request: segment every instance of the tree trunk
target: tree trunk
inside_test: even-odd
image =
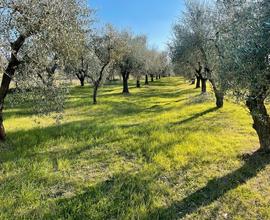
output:
[[[83,77],[82,77],[78,80],[80,80],[80,84],[82,88],[84,86],[84,82],[85,78]]]
[[[104,71],[108,65],[109,65],[110,61],[107,61],[102,67],[99,73],[99,76],[97,80],[96,81],[92,81],[94,85],[93,94],[93,104],[97,104],[97,93],[98,89],[100,86],[103,79],[103,75]]]
[[[201,81],[201,85],[202,85],[201,89],[201,93],[206,93],[207,91],[207,86],[206,85],[207,79],[203,79],[202,77]]]
[[[218,108],[222,108],[224,104],[224,95],[223,91],[220,91],[217,87],[214,80],[213,79],[209,79],[209,80],[211,84],[212,85],[216,100],[216,107]]]
[[[146,73],[145,78],[145,85],[149,85],[148,76]]]
[[[13,76],[15,72],[15,69],[14,69],[7,67],[6,72],[3,74],[2,81],[0,89],[0,141],[4,141],[6,136],[5,130],[3,122],[4,118],[3,117],[4,101],[8,91],[9,90],[9,86],[11,81],[11,77],[8,76]],[[11,66],[10,64],[9,66]]]
[[[97,94],[99,85],[97,84],[95,84],[93,90],[93,104],[97,104]]]
[[[161,79],[161,75],[159,74],[158,78]]]
[[[137,89],[138,88],[142,87],[140,85],[140,80],[137,80],[136,85]]]
[[[246,103],[246,104],[249,109],[254,122],[253,127],[256,131],[259,138],[260,146],[260,150],[266,152],[270,152],[270,119],[266,108],[264,104],[264,98],[260,95],[251,95],[248,99]]]
[[[76,75],[80,82],[80,85],[83,87],[84,86],[85,76],[82,70],[80,71],[78,71],[80,72],[76,74]]]
[[[215,95],[216,99],[216,107],[218,108],[222,108],[224,104],[224,96],[223,92],[216,90],[217,91],[214,90]]]
[[[20,35],[15,42],[11,43],[12,52],[10,58],[7,68],[6,68],[2,77],[2,80],[0,88],[0,141],[4,141],[6,136],[6,135],[3,123],[3,117],[4,101],[9,89],[9,87],[11,80],[15,73],[16,69],[20,63],[17,58],[17,54],[24,43],[26,38],[25,36],[21,35]]]
[[[200,76],[196,76],[196,88],[200,88],[201,84],[201,77]]]
[[[154,82],[154,75],[152,73],[150,76],[151,78],[151,82]]]
[[[123,94],[129,94],[128,81],[128,74],[127,73],[123,75]]]
[[[158,80],[158,75],[156,75],[156,80]]]

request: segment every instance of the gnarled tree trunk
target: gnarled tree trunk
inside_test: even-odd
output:
[[[222,108],[224,104],[224,93],[221,91],[217,90],[215,91],[214,91],[216,99],[216,107],[218,108]]]
[[[2,80],[0,90],[0,141],[4,141],[6,136],[6,135],[3,123],[3,117],[4,101],[9,89],[9,87],[11,80],[15,73],[16,69],[20,63],[18,59],[17,60],[17,55],[20,49],[24,43],[26,38],[25,36],[21,35],[20,35],[15,42],[11,43],[11,46],[12,50],[9,62],[7,68],[6,68],[2,77]]]
[[[84,79],[85,81],[84,77],[83,77],[78,80],[80,80],[80,84],[82,88],[84,85]]]
[[[246,104],[250,111],[250,113],[253,119],[253,127],[256,131],[259,138],[260,146],[260,150],[261,150],[265,152],[270,152],[270,119],[265,106],[264,103],[265,98],[261,95],[254,94],[250,96],[249,96],[246,102]]]
[[[207,92],[207,83],[206,85],[207,79],[203,78],[201,78],[201,92],[202,94]]]
[[[217,87],[214,80],[213,79],[209,79],[209,80],[211,84],[212,85],[216,100],[216,107],[218,108],[222,108],[224,104],[224,95],[223,91],[222,91],[218,89],[217,88]]]
[[[83,88],[85,79],[85,74],[83,70],[80,70],[79,73],[76,74],[76,75],[80,82],[80,84]]]

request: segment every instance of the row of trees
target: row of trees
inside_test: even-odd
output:
[[[156,50],[148,48],[146,36],[137,36],[128,31],[119,31],[108,25],[101,30],[97,31],[93,28],[94,12],[87,6],[87,2],[82,0],[29,0],[25,1],[17,0],[0,0],[0,70],[3,74],[0,89],[0,140],[5,140],[5,130],[3,124],[3,110],[7,95],[13,82],[15,81],[17,94],[31,100],[35,110],[41,114],[62,111],[66,92],[68,87],[67,82],[75,77],[79,79],[82,86],[87,82],[93,86],[93,103],[97,103],[97,94],[98,90],[108,76],[112,73],[116,73],[120,75],[123,81],[123,93],[129,93],[128,82],[131,75],[135,78],[139,88],[141,78],[145,76],[147,85],[149,76],[153,79],[155,75],[159,76],[171,70],[167,55]]]
[[[270,79],[269,63],[270,51],[270,2],[267,0],[254,1],[244,0],[237,0],[233,1],[225,0],[218,0],[210,3],[205,1],[193,0],[187,2],[185,11],[182,18],[174,27],[174,37],[170,45],[170,52],[175,68],[181,68],[182,73],[185,77],[190,78],[196,77],[197,81],[197,88],[202,83],[202,92],[206,92],[206,81],[208,80],[212,86],[216,99],[216,106],[220,109],[223,105],[223,98],[226,94],[237,98],[244,101],[249,110],[254,122],[253,126],[259,136],[261,150],[270,152],[270,119],[265,106],[265,101],[269,95]]]
[[[140,80],[145,76],[146,80],[145,84],[148,84],[148,74],[153,81],[154,76],[159,77],[166,74],[169,70],[169,65],[168,58],[166,53],[161,53],[154,49],[148,49],[146,36],[137,36],[127,31],[118,31],[109,25],[100,33],[95,33],[85,34],[83,43],[78,48],[78,57],[70,59],[70,60],[66,62],[65,71],[70,74],[77,77],[83,87],[86,81],[93,85],[93,103],[97,104],[97,93],[99,88],[111,73],[117,73],[122,78],[123,84],[123,93],[128,94],[129,92],[128,81],[131,75],[136,81],[136,85],[139,89],[141,85]]]

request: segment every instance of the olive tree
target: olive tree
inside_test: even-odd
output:
[[[150,77],[151,78],[151,82],[155,81],[154,80],[155,74],[156,76],[160,68],[159,57],[159,52],[154,48],[151,49],[150,48],[148,52],[147,65],[147,73]]]
[[[142,76],[145,74],[146,68],[147,53],[147,40],[146,36],[138,36],[138,37],[134,39],[134,44],[133,55],[136,60],[137,65],[134,65],[132,70],[131,73],[134,77],[136,80],[136,87],[139,88],[141,87],[140,81]]]
[[[143,47],[145,42],[143,41],[145,41],[143,36],[133,36],[130,32],[124,31],[120,33],[119,32],[119,37],[117,43],[117,55],[115,61],[116,65],[119,69],[122,77],[123,83],[123,94],[129,94],[129,92],[128,81],[131,74],[133,72],[141,68],[142,68],[143,63],[142,61],[142,57],[140,53],[141,47]]]
[[[24,1],[18,0],[0,0],[0,41],[1,49],[5,54],[8,62],[4,67],[4,71],[1,82],[0,91],[0,139],[4,141],[5,133],[3,122],[3,115],[4,103],[12,78],[20,79],[23,83],[34,87],[38,86],[37,79],[48,80],[42,75],[56,70],[55,65],[59,65],[62,59],[72,54],[72,45],[67,45],[77,40],[76,32],[82,23],[84,18],[88,13],[88,9],[82,1],[72,0],[43,0],[45,1],[31,0]],[[41,99],[36,101],[48,98],[56,97],[57,94],[52,92],[55,85],[50,89],[43,88]],[[53,107],[57,103],[56,98]],[[49,92],[47,96],[45,92]]]
[[[105,79],[106,79],[106,75],[108,74],[108,69],[113,62],[114,58],[114,52],[117,46],[116,41],[118,33],[111,27],[113,26],[108,25],[103,33],[99,34],[92,35],[90,41],[90,46],[88,49],[88,56],[91,57],[88,64],[90,71],[88,75],[87,75],[90,81],[90,82],[93,86],[93,104],[97,104],[97,93],[99,88],[102,84]]]
[[[158,64],[159,62],[158,66],[159,68],[157,73],[158,79],[160,79],[162,75],[163,76],[170,75],[172,71],[171,65],[171,63],[172,65],[171,60],[167,51],[162,51],[164,52],[160,52],[158,58]]]
[[[78,51],[77,56],[74,56],[70,59],[65,61],[65,71],[72,79],[75,77],[80,81],[80,85],[83,87],[85,85],[85,81],[89,74],[89,64],[92,60],[92,55],[93,54],[89,53],[88,48],[90,47],[85,41],[81,43],[82,44],[78,47]]]
[[[270,152],[270,119],[265,104],[265,100],[269,97],[270,85],[270,77],[269,66],[270,62],[269,58],[270,52],[270,24],[269,26],[270,18],[270,2],[265,0],[263,1],[238,1],[234,2],[224,1],[220,1],[218,4],[219,13],[223,15],[223,23],[225,27],[220,34],[220,38],[218,44],[223,52],[222,61],[222,67],[224,70],[224,75],[223,77],[227,79],[226,85],[228,90],[234,92],[233,94],[239,98],[245,100],[247,106],[253,119],[253,127],[256,131],[258,135],[260,143],[260,150]]]
[[[196,88],[200,88],[202,83],[202,93],[206,93],[206,83],[207,79],[203,72],[203,68],[201,63],[201,59],[200,52],[196,45],[196,37],[185,24],[180,23],[173,27],[173,41],[169,45],[169,51],[170,56],[175,68],[179,71],[181,71],[177,73],[180,74],[184,77],[190,80],[191,79],[196,78]]]
[[[219,50],[217,46],[218,36],[219,31],[214,21],[216,14],[213,5],[208,4],[204,1],[192,0],[186,1],[186,12],[184,13],[182,21],[178,24],[176,24],[175,32],[179,31],[183,33],[179,34],[175,34],[173,41],[182,41],[181,36],[185,35],[184,39],[192,39],[191,45],[186,43],[184,44],[187,48],[184,49],[189,55],[191,51],[197,55],[198,59],[196,62],[199,66],[200,73],[202,82],[204,86],[201,86],[204,88],[206,84],[206,80],[208,79],[213,89],[216,99],[216,106],[219,108],[223,107],[224,92],[222,87],[223,83],[221,80],[223,78],[218,76],[222,75],[220,67]],[[183,49],[180,43],[180,47],[176,47],[175,49]],[[173,44],[178,46],[178,43]],[[180,28],[176,27],[180,25]]]

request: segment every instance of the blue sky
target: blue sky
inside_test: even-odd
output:
[[[97,9],[97,18],[101,24],[111,23],[118,28],[122,29],[125,28],[129,28],[136,34],[146,34],[148,37],[150,45],[156,46],[158,49],[162,50],[166,48],[166,43],[171,35],[171,29],[172,25],[177,19],[183,10],[184,0],[88,0],[89,5],[93,8]]]

